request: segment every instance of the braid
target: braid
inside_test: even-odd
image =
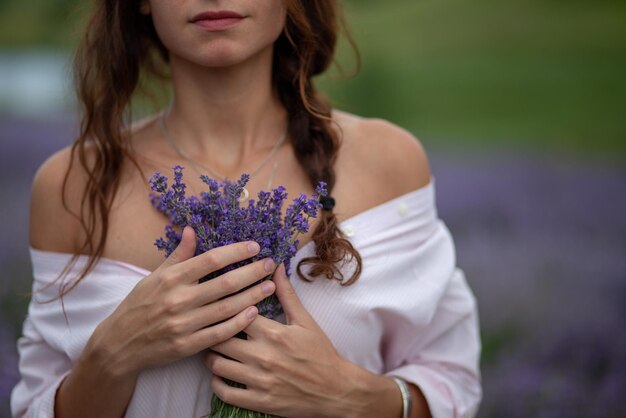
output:
[[[284,33],[276,43],[274,64],[280,71],[274,71],[274,81],[282,102],[289,114],[289,132],[296,157],[306,173],[313,188],[320,181],[326,182],[329,195],[331,195],[336,182],[334,166],[339,148],[339,140],[332,130],[330,105],[317,94],[311,81],[311,77],[326,70],[332,60],[337,35],[337,9],[331,2],[314,2],[294,1],[288,3],[287,20]],[[307,280],[302,271],[303,265],[311,265],[309,275],[339,280],[343,286],[354,283],[360,275],[362,267],[361,256],[339,228],[335,213],[331,210],[322,210],[320,222],[313,233],[312,239],[316,246],[316,255],[301,260],[297,267],[298,277]],[[356,268],[350,278],[346,281],[340,268],[347,261],[356,261]],[[312,31],[312,27],[325,27],[326,30]]]

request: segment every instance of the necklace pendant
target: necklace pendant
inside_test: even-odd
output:
[[[244,187],[242,191],[242,193],[239,198],[239,202],[246,202],[249,196],[249,191]]]

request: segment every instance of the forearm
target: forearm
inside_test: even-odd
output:
[[[359,417],[369,417],[376,418],[381,417],[402,418],[402,398],[400,390],[392,378],[382,375],[378,375],[356,365],[349,365],[348,370],[349,381],[354,387],[349,397],[345,399],[349,405],[351,412],[350,416]],[[426,400],[419,388],[412,384],[408,384],[412,399],[412,409],[411,418],[431,418],[430,411]]]
[[[137,377],[116,375],[96,353],[90,352],[85,352],[68,375],[60,385],[55,398],[55,417],[60,418],[88,417],[105,418],[118,418],[123,417],[132,396]]]

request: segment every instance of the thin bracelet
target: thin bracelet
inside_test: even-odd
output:
[[[404,380],[394,376],[391,376],[392,378],[398,386],[401,392],[402,398],[403,407],[402,412],[402,418],[410,418],[411,414],[412,400],[409,388],[407,384]]]

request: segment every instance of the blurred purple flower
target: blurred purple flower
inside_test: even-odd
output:
[[[8,328],[3,320],[0,323],[0,405],[4,405],[8,403],[11,391],[19,379],[18,364],[18,356],[15,338],[9,327]],[[0,414],[3,412],[0,408]]]

